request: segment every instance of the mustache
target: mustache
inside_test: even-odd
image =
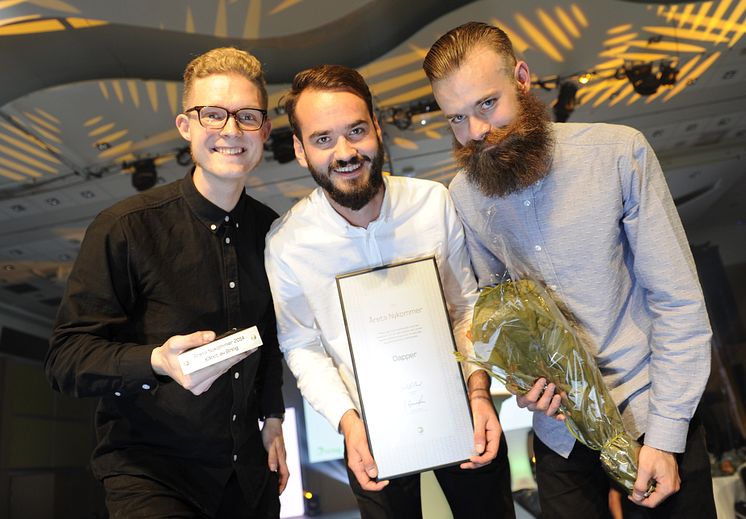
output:
[[[478,155],[489,150],[494,154],[507,153],[514,143],[518,142],[534,134],[538,131],[543,131],[545,125],[544,121],[538,118],[532,120],[521,117],[515,117],[512,122],[504,126],[492,129],[485,135],[483,139],[478,141],[472,140],[463,145],[454,140],[456,157],[467,158],[471,156]]]

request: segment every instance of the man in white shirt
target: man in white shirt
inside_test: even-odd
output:
[[[275,223],[267,237],[266,264],[278,319],[278,335],[282,351],[305,399],[344,435],[349,479],[364,518],[421,517],[419,475],[377,482],[377,466],[369,451],[364,424],[360,417],[352,364],[335,279],[338,274],[430,255],[436,258],[458,349],[468,356],[473,349],[466,335],[477,290],[464,244],[463,230],[444,186],[430,181],[382,176],[383,154],[380,128],[373,113],[371,95],[363,78],[355,70],[340,66],[324,65],[297,74],[285,106],[294,132],[295,155],[302,166],[307,167],[320,186]],[[506,447],[489,392],[489,378],[485,372],[466,367],[465,372],[474,422],[474,449],[477,454],[460,466],[435,470],[455,517],[514,517]]]

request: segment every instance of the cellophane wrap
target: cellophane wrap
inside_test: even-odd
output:
[[[561,311],[542,285],[530,279],[506,281],[482,290],[475,306],[471,333],[477,358],[461,359],[481,366],[515,393],[522,394],[530,390],[541,376],[555,385],[563,400],[559,411],[565,415],[565,423],[575,438],[590,448],[599,451],[605,472],[631,494],[637,473],[637,462],[640,446],[624,429],[621,416],[604,383],[594,358],[576,330]]]

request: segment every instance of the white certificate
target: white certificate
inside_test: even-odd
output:
[[[387,479],[463,462],[473,454],[473,429],[466,391],[459,364],[454,356],[455,345],[435,259],[428,258],[337,276],[337,284],[351,352],[363,418],[366,426],[370,448],[379,470],[379,479]]]

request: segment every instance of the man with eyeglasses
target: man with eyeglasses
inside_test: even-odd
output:
[[[273,306],[263,263],[264,237],[277,213],[245,194],[245,179],[261,160],[271,126],[266,117],[267,95],[260,64],[251,54],[235,49],[221,47],[195,58],[184,73],[184,111],[176,117],[176,127],[190,145],[195,167],[184,179],[126,199],[98,215],[87,231],[61,303],[45,365],[53,388],[74,396],[101,398],[95,418],[99,443],[92,456],[92,473],[104,483],[110,517],[255,518],[279,517],[279,495],[288,479],[281,425],[284,409],[281,391],[282,371]],[[181,352],[213,341],[218,333],[257,325],[263,344],[255,353],[238,355],[185,376],[177,357]]]

